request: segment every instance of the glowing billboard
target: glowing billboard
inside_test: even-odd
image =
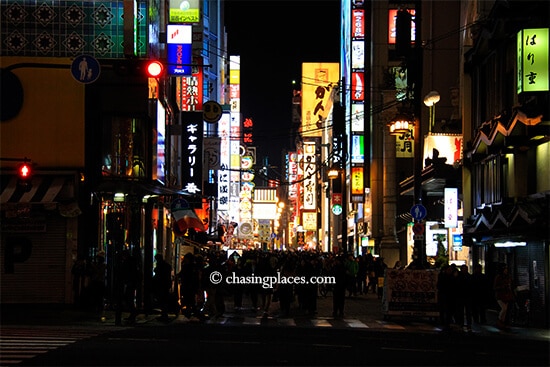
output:
[[[335,94],[338,90],[339,82],[339,63],[302,63],[302,135],[305,137],[321,137],[323,129],[329,125],[326,120],[332,108],[333,101]]]
[[[169,6],[169,19],[170,23],[198,23],[200,18],[200,0],[170,0]]]
[[[192,26],[188,25],[167,25],[167,74],[174,76],[192,75],[192,70],[191,66],[192,62]]]
[[[539,29],[525,29],[518,32],[517,37],[517,48],[518,46],[517,63],[518,76],[517,83],[517,92],[520,93],[524,92],[549,91],[549,28],[541,28]]]

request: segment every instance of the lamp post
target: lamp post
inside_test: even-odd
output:
[[[430,91],[424,98],[423,102],[429,109],[429,132],[431,133],[433,127],[435,123],[435,104],[437,104],[440,100],[440,94],[436,91]]]
[[[396,32],[400,42],[399,54],[403,57],[408,70],[407,86],[411,93],[408,101],[410,105],[408,109],[403,112],[408,112],[408,118],[398,115],[393,121],[389,123],[390,133],[395,135],[399,134],[407,128],[413,128],[414,154],[413,174],[414,184],[413,195],[416,209],[422,206],[422,143],[421,139],[423,139],[420,120],[421,112],[420,96],[422,88],[423,76],[423,57],[422,42],[418,39],[422,34],[421,29],[422,1],[418,0],[413,0],[415,12],[414,21],[407,11],[398,12],[398,19],[399,25]],[[419,235],[415,237],[414,246],[413,261],[410,267],[418,269],[424,269],[427,267],[426,254],[426,244],[424,235]],[[414,44],[414,48],[410,48],[411,44],[411,21],[415,22],[415,30],[416,38]],[[417,215],[414,219],[421,224],[424,218]],[[432,105],[437,102],[431,100]],[[432,98],[437,98],[434,94]]]

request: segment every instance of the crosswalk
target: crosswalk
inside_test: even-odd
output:
[[[357,319],[335,319],[326,317],[310,318],[281,318],[270,316],[265,317],[261,316],[246,316],[224,315],[223,317],[213,318],[205,321],[204,324],[219,325],[228,325],[235,326],[239,325],[248,326],[270,326],[293,327],[335,328],[369,328],[369,326]],[[200,322],[198,319],[190,318],[180,315],[173,322],[183,324],[187,323]]]
[[[249,315],[224,314],[224,317],[212,318],[205,321],[201,321],[195,317],[190,318],[180,315],[173,321],[176,324],[199,323],[214,325],[239,326],[288,327],[326,328],[345,329],[379,329],[399,331],[411,330],[430,331],[439,331],[438,327],[428,322],[401,323],[391,321],[377,320],[369,322],[354,318],[335,319],[331,317],[311,317],[280,318],[275,316]]]
[[[19,364],[38,355],[46,353],[50,351],[103,333],[106,329],[86,330],[81,330],[72,328],[52,327],[8,327],[2,326],[0,333],[0,366],[5,367]]]

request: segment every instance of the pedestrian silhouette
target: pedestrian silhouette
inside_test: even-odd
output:
[[[170,298],[170,291],[172,287],[172,280],[171,276],[172,269],[171,265],[166,262],[161,254],[156,254],[155,259],[157,264],[154,270],[153,285],[154,292],[156,296],[159,306],[161,310],[161,315],[159,319],[162,321],[168,321],[168,313]]]

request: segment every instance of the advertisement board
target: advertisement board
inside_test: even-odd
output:
[[[393,315],[400,316],[439,317],[438,304],[437,283],[439,272],[438,270],[420,270],[398,269],[386,269],[383,288],[382,307],[384,315],[389,316]]]

